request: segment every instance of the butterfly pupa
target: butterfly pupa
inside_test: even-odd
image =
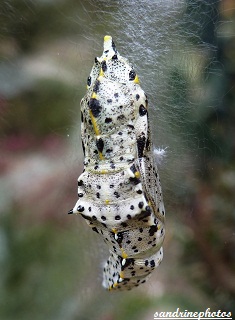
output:
[[[138,77],[133,67],[126,58],[122,57],[117,50],[111,36],[106,35],[104,39],[104,50],[101,57],[96,58],[90,74],[87,80],[87,91],[81,102],[81,135],[84,154],[84,170],[78,179],[78,200],[73,209],[68,212],[81,215],[92,229],[102,236],[108,247],[110,256],[104,266],[103,286],[110,290],[129,290],[145,282],[149,277],[154,269],[161,263],[163,256],[162,246],[165,233],[165,213],[159,176],[154,159],[150,128],[148,117],[148,101],[145,92],[141,89]]]

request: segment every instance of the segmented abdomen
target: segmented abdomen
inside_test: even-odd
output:
[[[81,103],[82,122],[81,131],[84,153],[84,171],[78,179],[78,195],[79,199],[70,213],[78,213],[82,215],[93,230],[103,237],[109,248],[110,256],[104,267],[104,273],[103,286],[108,289],[130,289],[146,281],[150,274],[160,263],[163,257],[162,244],[164,237],[164,219],[165,213],[162,199],[160,182],[153,158],[150,130],[148,121],[147,98],[140,86],[138,78],[131,64],[117,52],[116,48],[110,36],[104,36],[104,51],[101,57],[96,59],[87,83],[87,92]]]

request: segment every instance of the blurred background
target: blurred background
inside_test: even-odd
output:
[[[128,319],[143,320],[153,319],[154,312],[176,310],[203,311],[208,308],[214,311],[221,310],[235,312],[235,143],[235,4],[233,0],[148,0],[87,1],[75,0],[2,0],[0,4],[0,269],[0,320],[30,319],[85,320],[93,319],[106,320]],[[151,124],[154,129],[153,139],[156,147],[166,148],[167,156],[159,168],[163,188],[167,219],[163,261],[147,284],[130,292],[110,293],[102,289],[102,266],[108,255],[107,249],[98,235],[91,231],[81,217],[66,215],[67,211],[73,207],[77,199],[77,178],[83,170],[83,160],[80,136],[80,101],[85,93],[86,81],[95,57],[102,54],[103,37],[106,33],[112,35],[119,52],[133,63],[150,101]]]

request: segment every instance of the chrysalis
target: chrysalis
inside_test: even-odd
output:
[[[163,257],[162,245],[165,232],[164,225],[165,213],[159,176],[153,157],[152,144],[148,118],[148,105],[147,96],[141,88],[135,71],[130,63],[118,53],[111,36],[104,36],[104,50],[101,58],[95,58],[95,62],[87,81],[87,92],[81,102],[81,134],[84,153],[84,170],[78,179],[78,200],[75,206],[69,213],[78,213],[85,219],[92,230],[101,235],[109,248],[110,256],[104,267],[103,286],[108,289],[123,290],[129,290],[145,282],[152,272],[160,263]]]

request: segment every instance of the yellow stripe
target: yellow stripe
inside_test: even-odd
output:
[[[103,154],[99,151],[98,152],[100,160],[104,160],[104,158]]]
[[[137,171],[134,173],[136,178],[140,178],[140,173],[141,172]]]
[[[123,249],[124,248],[120,248],[122,253],[122,258],[125,259],[128,257],[128,256]]]
[[[136,74],[134,81],[133,82],[137,84],[139,84],[139,80],[137,75]]]
[[[95,136],[99,135],[100,135],[100,134],[96,120],[94,116],[93,115],[91,110],[89,110],[89,114],[91,119],[95,134],[97,135]],[[99,151],[98,152],[100,160],[104,160],[104,158],[103,154]],[[96,99],[97,97],[96,93],[93,93],[91,97],[92,98]]]
[[[91,119],[94,130],[96,135],[99,135],[100,134],[99,131],[96,121],[96,120],[91,111],[92,110],[89,110],[89,114]]]
[[[108,35],[106,35],[105,37],[104,35],[104,40],[105,42],[111,40],[112,37]]]

